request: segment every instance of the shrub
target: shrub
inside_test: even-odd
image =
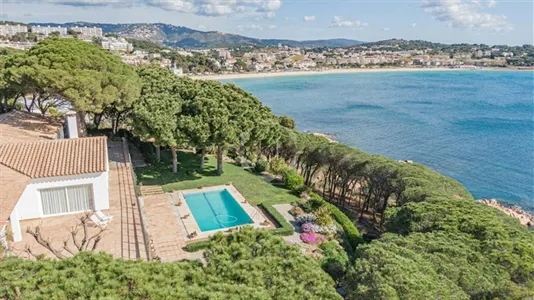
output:
[[[287,188],[291,190],[295,190],[296,187],[304,184],[304,178],[298,174],[296,170],[292,169],[288,169],[284,171],[283,176],[284,183],[286,187]]]
[[[308,187],[306,185],[302,184],[300,185],[299,185],[293,190],[299,195],[300,195],[308,190]]]
[[[335,234],[338,230],[336,226],[335,225],[331,225],[323,226],[317,224],[313,224],[312,229],[313,232],[320,233],[324,234],[331,235]]]
[[[254,170],[258,173],[265,172],[268,168],[269,162],[265,160],[259,160],[255,163]]]
[[[341,281],[346,273],[349,260],[348,255],[338,243],[334,241],[328,241],[321,244],[320,247],[323,253],[324,257],[321,261],[321,265],[324,271],[326,272],[337,282]]]
[[[332,217],[331,217],[329,208],[325,205],[324,205],[320,207],[314,212],[316,218],[315,222],[319,225],[324,226],[331,225],[333,222]]]
[[[313,224],[311,223],[305,223],[301,225],[301,229],[303,233],[306,233],[313,232]]]
[[[210,244],[210,242],[208,241],[198,241],[200,242],[196,242],[186,245],[185,247],[185,251],[190,252],[194,252],[207,248]]]
[[[270,169],[273,174],[279,175],[283,173],[288,167],[287,163],[285,162],[283,158],[275,158],[270,161]]]
[[[327,240],[326,239],[323,235],[314,233],[315,232],[307,232],[300,234],[300,236],[301,240],[305,243],[312,244],[325,242]]]
[[[300,205],[300,206],[303,210],[303,211],[307,213],[311,213],[314,209],[312,205],[309,201],[305,201],[307,202],[302,202]]]
[[[285,116],[281,116],[280,118],[279,116],[279,121],[280,125],[286,128],[293,129],[296,127],[296,122],[291,117]]]
[[[315,221],[315,216],[312,214],[303,214],[295,218],[295,222],[299,225],[301,225],[305,223],[314,223]]]
[[[296,217],[301,215],[305,213],[304,212],[303,209],[297,206],[294,207],[288,212],[292,215]]]
[[[314,193],[310,193],[310,196],[313,201],[318,203],[321,202],[329,208],[331,215],[342,228],[343,228],[345,235],[354,250],[362,241],[361,235],[356,227],[349,217],[333,204],[327,202],[318,195]]]

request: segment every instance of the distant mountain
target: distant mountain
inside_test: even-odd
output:
[[[176,46],[186,48],[223,47],[247,45],[262,46],[275,46],[281,44],[293,47],[307,47],[311,48],[318,47],[347,47],[364,43],[356,40],[344,39],[312,40],[302,41],[273,39],[260,39],[231,34],[215,31],[210,31],[206,32],[192,29],[185,27],[159,23],[110,24],[100,23],[75,22],[62,24],[52,23],[33,23],[30,25],[53,26],[85,26],[92,27],[94,26],[102,28],[104,33],[114,33],[124,37],[149,41],[170,46]]]

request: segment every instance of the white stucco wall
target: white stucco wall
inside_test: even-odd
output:
[[[92,192],[95,208],[95,210],[102,210],[109,209],[109,198],[108,187],[109,183],[107,171],[102,173],[97,173],[60,177],[54,177],[39,179],[32,179],[24,191],[15,208],[19,220],[33,219],[45,217],[42,212],[42,207],[39,190],[44,189],[81,185],[92,184],[93,189]]]

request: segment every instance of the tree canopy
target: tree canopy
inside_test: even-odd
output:
[[[97,46],[77,39],[49,38],[40,42],[29,50],[6,65],[6,79],[9,84],[21,92],[26,99],[26,109],[38,108],[44,113],[52,106],[70,104],[76,111],[83,112],[100,113],[107,107],[112,107],[119,112],[129,107],[139,97],[139,80],[132,67],[121,62],[120,58]]]
[[[154,145],[170,147],[173,152],[173,171],[176,172],[177,165],[176,158],[175,149],[182,144],[185,140],[184,134],[180,131],[178,126],[182,110],[182,100],[178,91],[178,86],[176,78],[174,74],[168,70],[155,65],[149,65],[151,66],[139,68],[138,73],[142,83],[141,88],[141,94],[139,99],[134,106],[131,123],[135,134],[139,136],[144,140],[152,140]]]
[[[333,281],[312,258],[302,255],[297,247],[286,243],[281,238],[263,230],[254,230],[246,228],[240,232],[225,236],[218,234],[212,238],[209,247],[205,250],[206,266],[197,261],[169,262],[149,262],[114,259],[109,255],[83,252],[71,258],[59,261],[44,260],[28,261],[16,258],[9,258],[0,263],[0,297],[9,299],[13,298],[82,299],[115,298],[144,299],[336,299],[342,299],[336,292]]]

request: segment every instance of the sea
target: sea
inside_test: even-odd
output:
[[[323,133],[333,136],[335,140],[370,153],[380,154],[396,160],[413,160],[461,182],[477,198],[494,198],[510,205],[516,205],[530,212],[534,212],[534,72],[530,71],[471,71],[368,72],[336,74],[322,74],[225,80],[234,83],[255,95],[277,115],[286,115],[294,118],[300,131]]]

